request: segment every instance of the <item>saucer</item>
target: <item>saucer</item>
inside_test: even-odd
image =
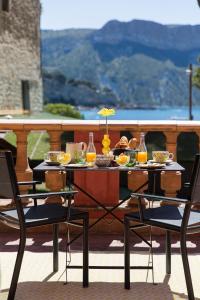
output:
[[[65,164],[67,165],[63,164],[64,167],[69,168],[86,168],[89,166],[85,164],[75,163],[77,164],[73,163],[75,164]]]
[[[47,160],[45,160],[45,163],[50,166],[59,166],[60,164],[60,162],[55,162]]]
[[[173,160],[171,159],[169,159],[162,163],[163,164],[164,164],[168,165],[173,163]],[[150,160],[147,162],[151,163],[155,164],[153,163],[159,163],[154,160]]]
[[[149,163],[145,164],[140,164],[136,166],[140,168],[151,169],[161,168],[165,167],[165,164],[157,163]]]

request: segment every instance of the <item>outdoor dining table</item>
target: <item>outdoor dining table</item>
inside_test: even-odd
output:
[[[70,164],[65,166],[61,165],[49,165],[45,162],[42,162],[32,170],[39,172],[54,171],[65,171],[69,174],[68,179],[69,190],[73,186],[86,195],[95,203],[106,212],[95,220],[96,221],[89,225],[89,230],[98,223],[109,214],[115,219],[123,225],[123,221],[113,212],[127,200],[127,198],[123,199],[119,199],[119,202],[111,207],[107,207],[102,203],[98,200],[86,190],[81,187],[75,182],[73,180],[73,173],[77,171],[80,172],[94,172],[96,173],[101,171],[110,172],[132,172],[134,175],[134,172],[144,170],[148,171],[148,181],[144,183],[133,192],[136,192],[142,188],[143,186],[148,185],[148,193],[155,193],[155,188],[157,179],[162,171],[169,172],[178,172],[176,171],[182,172],[185,170],[179,163],[173,162],[163,167],[157,168],[140,168],[140,166],[136,165],[132,167],[95,167],[97,166],[91,167],[82,167],[70,166]],[[90,269],[123,269],[123,266],[89,266]],[[131,269],[152,269],[152,266],[131,266]],[[78,238],[82,235],[80,234],[71,240],[68,244],[68,246]],[[81,268],[81,266],[67,266],[67,268]],[[137,233],[135,234],[138,236],[144,241],[144,239]]]
[[[122,167],[118,166],[112,167],[95,167],[97,166],[91,167],[78,167],[74,164],[72,167],[70,164],[65,166],[63,165],[48,165],[45,161],[36,166],[33,170],[37,172],[56,171],[64,171],[68,172],[68,177],[69,187],[73,184],[77,188],[86,195],[93,201],[98,205],[104,209],[109,213],[112,214],[113,210],[114,210],[124,202],[123,200],[111,209],[108,210],[105,205],[104,205],[94,197],[86,190],[81,187],[75,182],[73,180],[73,173],[77,171],[80,172],[94,172],[98,174],[98,172],[120,172],[133,173],[139,171],[148,171],[148,181],[144,183],[132,192],[136,192],[142,188],[143,186],[148,185],[148,193],[156,193],[156,183],[162,171],[169,172],[182,172],[185,170],[178,162],[174,162],[167,164],[162,167],[158,168],[142,168],[138,165],[131,167],[124,166]],[[112,215],[115,217],[117,216]]]

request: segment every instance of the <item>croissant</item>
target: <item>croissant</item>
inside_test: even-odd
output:
[[[123,135],[120,139],[120,140],[115,146],[115,148],[120,148],[124,149],[128,147],[128,139],[124,136]]]
[[[132,138],[130,139],[128,144],[129,148],[134,149],[136,149],[137,141],[137,139],[136,138]]]
[[[120,142],[118,142],[115,146],[115,148],[121,148],[123,149],[127,148],[127,144],[124,144]]]
[[[115,148],[120,148],[120,142],[119,142],[115,144]]]
[[[128,147],[128,140],[126,136],[122,136],[120,140],[121,143],[123,144],[127,144]]]

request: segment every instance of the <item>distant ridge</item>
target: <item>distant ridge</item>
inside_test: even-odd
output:
[[[122,40],[124,40],[141,43],[141,44],[162,49],[169,49],[188,50],[196,48],[200,48],[200,25],[164,25],[151,21],[137,20],[133,20],[129,22],[121,22],[116,20],[112,20],[107,23],[99,30],[93,32],[93,41],[103,41],[109,43],[118,43]]]
[[[165,105],[174,106],[187,104],[188,96],[188,78],[185,71],[189,63],[196,64],[197,58],[200,54],[200,25],[164,25],[150,21],[134,20],[127,22],[122,22],[115,20],[111,20],[100,29],[84,29],[48,30],[42,31],[42,59],[44,74],[44,88],[46,101],[57,102],[68,102],[75,105],[96,106],[108,104],[113,106],[122,107],[153,107]],[[194,89],[194,103],[200,105],[200,92]]]

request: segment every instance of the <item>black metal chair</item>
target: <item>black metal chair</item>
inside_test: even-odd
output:
[[[58,235],[59,223],[66,222],[66,223],[83,227],[83,287],[88,287],[88,225],[89,221],[88,212],[84,212],[71,206],[71,200],[76,192],[77,191],[69,191],[63,192],[20,195],[15,171],[11,152],[7,151],[5,152],[0,152],[0,199],[13,199],[15,202],[16,208],[0,212],[0,223],[4,223],[4,224],[14,228],[19,229],[20,235],[20,241],[16,260],[8,296],[8,300],[13,300],[15,297],[16,290],[24,252],[26,241],[27,230],[30,228],[47,225],[53,225],[53,270],[55,273],[58,269]],[[43,199],[49,196],[52,196],[57,195],[63,196],[67,200],[68,206],[64,206],[57,204],[47,204],[37,205],[36,201],[34,202],[34,206],[23,207],[21,200],[26,198]]]
[[[200,212],[192,209],[192,205],[200,203],[200,154],[196,154],[191,180],[188,199],[170,198],[146,194],[133,193],[133,196],[138,198],[139,212],[126,214],[124,218],[125,236],[124,240],[125,248],[125,288],[130,290],[130,230],[137,226],[130,222],[138,222],[148,226],[155,226],[166,230],[166,273],[171,275],[171,247],[170,232],[173,231],[179,233],[180,238],[181,252],[184,271],[189,300],[195,300],[194,295],[187,252],[186,239],[187,234],[194,234],[200,232]],[[184,205],[182,207],[178,207],[171,205],[146,209],[142,209],[141,200],[144,197],[150,200],[165,201],[170,201]]]

